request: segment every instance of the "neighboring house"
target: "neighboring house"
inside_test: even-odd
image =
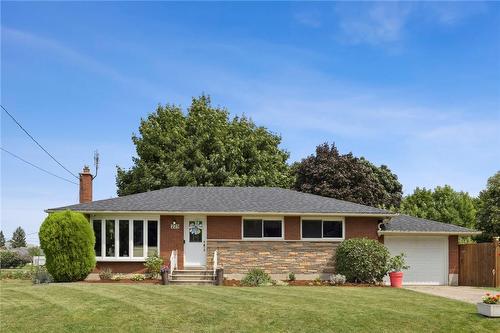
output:
[[[384,242],[393,256],[405,251],[410,268],[405,274],[405,282],[409,284],[458,284],[458,236],[471,236],[479,233],[466,228],[397,214],[381,209],[330,198],[278,188],[254,187],[174,187],[110,199],[92,201],[92,177],[88,169],[84,169],[80,183],[80,204],[50,209],[46,212],[51,212],[70,209],[87,215],[92,224],[96,238],[95,250],[97,258],[96,271],[109,267],[115,272],[129,273],[144,271],[143,263],[146,257],[156,252],[168,262],[173,251],[177,251],[177,264],[180,269],[212,268],[214,250],[218,252],[218,264],[224,268],[224,277],[240,279],[250,268],[257,267],[263,268],[275,278],[285,279],[289,272],[294,272],[298,279],[312,279],[332,273],[334,269],[333,261],[336,247],[345,239],[363,237]]]

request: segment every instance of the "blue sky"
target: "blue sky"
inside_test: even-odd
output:
[[[313,153],[316,145],[326,141],[336,143],[342,152],[351,151],[378,164],[386,164],[398,175],[407,194],[417,186],[433,187],[446,184],[476,195],[500,165],[500,4],[496,3],[209,3],[57,3],[29,3],[1,2],[1,102],[42,144],[76,174],[84,164],[91,164],[93,151],[97,148],[101,155],[101,168],[94,184],[94,199],[116,196],[115,165],[130,166],[134,148],[130,138],[140,121],[160,103],[189,104],[191,97],[206,93],[211,95],[214,104],[226,106],[233,115],[244,114],[283,137],[282,147],[291,152],[290,163]],[[78,187],[49,176],[2,153],[1,158],[1,227],[8,238],[19,224],[25,228],[30,242],[37,243],[36,231],[45,216],[44,209],[77,202]],[[3,112],[1,122],[1,146],[61,176],[72,178],[33,144]]]

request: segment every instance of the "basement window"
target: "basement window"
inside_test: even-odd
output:
[[[243,219],[243,239],[283,239],[283,221],[279,219]]]
[[[302,239],[311,240],[344,240],[344,219],[332,218],[327,219],[303,219],[301,223],[301,235]]]
[[[159,242],[160,228],[158,219],[117,219],[105,217],[107,219],[92,219],[92,226],[96,241],[94,247],[95,254],[98,261],[144,261],[146,257],[159,252]]]

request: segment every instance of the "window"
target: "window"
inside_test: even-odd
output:
[[[102,224],[101,220],[94,220],[93,223],[93,229],[95,237],[95,243],[94,247],[95,255],[98,257],[102,255]]]
[[[128,257],[129,255],[129,220],[120,220],[119,223],[119,256],[122,257]]]
[[[106,231],[105,252],[105,256],[108,257],[114,257],[115,255],[115,221],[113,220],[106,220]]]
[[[126,219],[115,219],[109,218],[107,219],[98,219],[92,220],[92,226],[96,241],[94,248],[95,253],[98,260],[129,260],[144,260],[144,256],[150,256],[155,253],[159,253],[159,230],[160,226],[158,220]]]
[[[282,220],[273,220],[251,219],[243,219],[243,238],[283,238],[283,225]]]
[[[311,219],[309,220],[302,220],[302,239],[344,239],[344,224],[343,220],[330,220]]]
[[[141,220],[134,220],[133,223],[133,256],[136,257],[143,257],[144,255],[143,249],[144,239],[144,232],[143,221]]]
[[[148,249],[148,256],[150,256],[154,254],[159,254],[158,251],[158,225],[157,221],[153,221],[149,220],[148,223],[148,233],[147,231],[148,239],[148,243],[147,241]]]

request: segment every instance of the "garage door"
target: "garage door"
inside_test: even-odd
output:
[[[407,255],[407,262],[410,267],[409,270],[404,271],[404,284],[447,285],[448,279],[448,238],[439,236],[415,236],[411,237],[393,236],[384,236],[384,242],[392,256],[399,254],[402,252]]]

